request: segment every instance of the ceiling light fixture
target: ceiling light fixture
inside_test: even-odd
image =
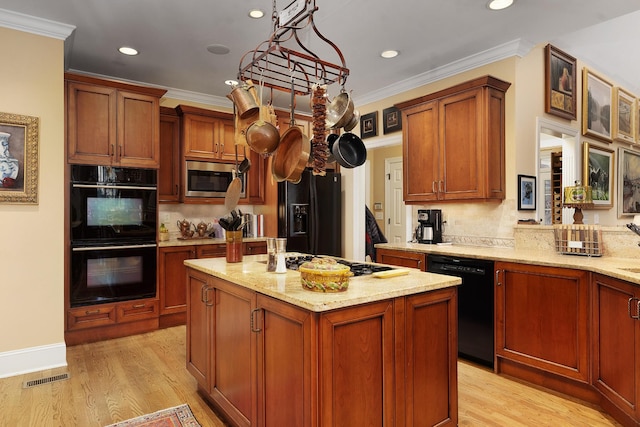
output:
[[[399,55],[399,52],[396,50],[386,50],[381,52],[380,56],[387,59],[393,58]]]
[[[215,54],[220,55],[228,54],[231,50],[226,46],[219,44],[212,44],[208,46],[207,45],[207,50],[211,53]]]
[[[225,80],[224,84],[231,86],[237,86],[239,84],[238,81],[231,79]]]
[[[262,10],[258,9],[251,9],[248,14],[251,18],[255,19],[259,19],[263,17],[264,16],[264,12]]]
[[[134,56],[139,54],[138,50],[135,49],[130,47],[124,47],[124,46],[119,48],[119,52],[125,55]]]
[[[501,10],[506,8],[510,6],[514,3],[514,0],[491,0],[487,5],[488,8],[492,10]]]

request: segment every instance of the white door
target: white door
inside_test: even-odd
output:
[[[407,241],[406,235],[405,218],[405,205],[403,201],[403,182],[402,157],[386,158],[385,163],[385,236],[390,243],[403,243]]]

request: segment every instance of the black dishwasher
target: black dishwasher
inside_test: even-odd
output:
[[[481,260],[428,254],[427,259],[427,271],[435,273],[459,277],[462,279],[462,283],[458,288],[458,353],[459,357],[493,368],[494,364],[494,286],[493,279],[494,261]]]

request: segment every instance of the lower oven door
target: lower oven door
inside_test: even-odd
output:
[[[72,307],[153,297],[156,295],[156,243],[145,244],[110,246],[75,247],[72,250],[70,294],[70,303]]]

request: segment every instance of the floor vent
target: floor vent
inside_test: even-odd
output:
[[[23,388],[28,388],[59,381],[66,380],[70,378],[70,373],[63,373],[65,374],[56,375],[48,377],[35,380],[27,381],[23,382]]]

